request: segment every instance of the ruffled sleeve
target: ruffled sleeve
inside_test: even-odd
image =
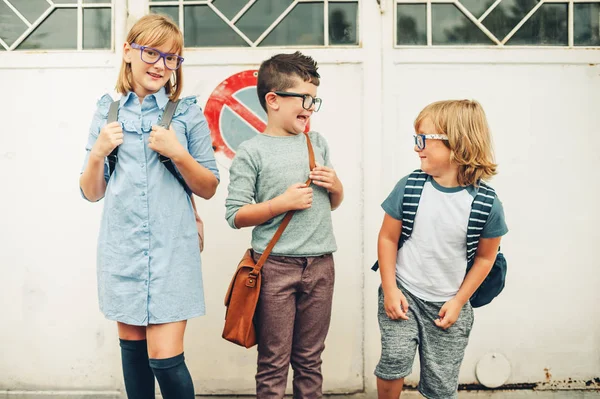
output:
[[[218,180],[220,180],[219,172],[216,163],[213,150],[211,134],[205,117],[201,109],[197,104],[197,100],[195,96],[190,96],[181,99],[174,114],[174,118],[180,119],[185,125],[188,144],[188,151],[196,161],[213,173]]]
[[[105,94],[98,100],[96,110],[93,117],[89,131],[87,143],[85,148],[86,152],[82,168],[81,173],[86,169],[90,154],[90,153],[98,137],[100,131],[107,121],[110,105],[113,101],[112,97],[108,94]],[[110,177],[109,170],[108,159],[105,159],[104,175],[107,183]],[[82,190],[80,189],[82,197],[87,200]]]
[[[196,104],[197,104],[197,97],[195,96],[189,96],[181,99],[174,114],[174,117],[187,113],[190,108]]]

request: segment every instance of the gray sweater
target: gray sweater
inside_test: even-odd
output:
[[[239,147],[230,169],[230,180],[226,202],[226,218],[231,227],[236,228],[234,221],[238,210],[246,204],[261,203],[284,193],[288,187],[296,183],[303,183],[307,180],[309,172],[308,150],[304,134],[282,137],[260,134],[242,143]],[[280,239],[272,251],[273,255],[298,257],[309,256],[318,256],[334,252],[337,248],[332,228],[330,199],[327,190],[312,184],[313,192],[313,202],[311,208],[296,212]],[[261,225],[255,226],[252,233],[252,248],[257,252],[262,253],[274,235],[285,214],[281,214]],[[309,132],[317,163],[331,167],[328,146],[324,138],[317,132]]]

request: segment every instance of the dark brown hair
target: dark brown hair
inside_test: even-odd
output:
[[[301,52],[297,51],[292,54],[278,54],[263,62],[260,67],[258,73],[257,91],[260,103],[264,110],[267,111],[265,95],[272,91],[283,91],[294,86],[296,78],[300,78],[305,82],[309,82],[319,87],[320,80],[320,76],[317,71],[318,67],[316,62],[312,57],[303,55]]]

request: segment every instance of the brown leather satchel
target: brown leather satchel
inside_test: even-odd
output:
[[[247,249],[230,283],[224,302],[226,307],[225,324],[222,336],[227,340],[241,346],[249,348],[256,344],[256,334],[254,324],[254,316],[260,293],[261,283],[261,270],[269,255],[293,216],[294,211],[288,211],[270,242],[258,261],[254,262],[252,249]],[[315,167],[315,161],[313,149],[309,136],[305,133],[308,149],[310,171]],[[309,178],[306,182],[307,187],[312,182]]]

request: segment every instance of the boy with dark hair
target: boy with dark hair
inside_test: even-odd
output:
[[[259,259],[287,212],[295,209],[293,217],[262,268],[262,285],[255,317],[258,346],[258,368],[256,376],[257,398],[284,398],[289,364],[294,370],[293,388],[294,398],[322,398],[321,356],[330,322],[334,280],[334,265],[332,253],[337,249],[332,226],[331,211],[339,206],[343,199],[343,187],[331,165],[329,149],[325,139],[317,132],[304,133],[311,115],[319,110],[322,100],[316,97],[320,81],[316,61],[298,52],[293,54],[279,54],[263,62],[259,69],[257,88],[259,99],[268,116],[267,126],[264,132],[240,145],[230,169],[230,181],[226,203],[226,219],[233,228],[253,226],[252,243],[255,261]],[[307,136],[311,140],[317,166],[309,172],[309,158],[307,150]],[[307,176],[313,183],[306,187]]]

